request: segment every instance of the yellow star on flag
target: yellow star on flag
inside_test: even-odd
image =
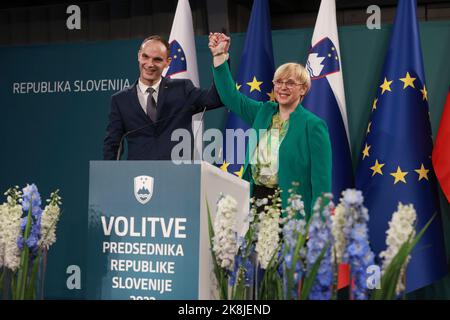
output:
[[[367,134],[369,134],[371,129],[371,122],[369,122],[367,130]]]
[[[221,167],[220,168],[222,171],[227,172],[228,172],[228,166],[231,164],[227,163],[224,159],[224,161]]]
[[[427,93],[428,93],[426,89],[426,87],[424,84],[423,89],[420,90],[423,96],[423,100],[428,100]]]
[[[242,85],[239,85],[237,82],[236,84],[236,89],[239,91]]]
[[[260,85],[264,82],[258,81],[257,80],[255,76],[254,76],[252,81],[251,82],[247,82],[247,85],[251,86],[250,87],[250,92],[255,91],[253,90],[257,90],[261,92]]]
[[[378,173],[378,174],[383,175],[381,168],[386,164],[382,163],[379,163],[377,159],[376,160],[375,165],[369,168],[373,171],[372,176],[373,176]]]
[[[390,86],[393,81],[392,80],[390,81],[387,80],[385,76],[383,84],[379,86],[381,87],[379,88],[382,88],[382,93],[383,95],[386,90],[392,92]]]
[[[273,88],[272,91],[270,93],[266,93],[269,97],[269,101],[275,102],[275,96]]]
[[[415,88],[414,84],[414,80],[415,82],[416,78],[409,77],[411,76],[410,75],[408,71],[405,77],[406,78],[402,78],[398,79],[401,80],[404,84],[403,90],[404,89],[405,89],[410,86],[410,87]]]
[[[420,169],[416,169],[415,172],[419,174],[418,182],[419,181],[423,179],[429,180],[428,177],[428,173],[430,170],[425,168],[422,162]]]
[[[366,142],[365,147],[362,153],[363,153],[363,159],[364,161],[365,157],[369,157],[369,150],[371,147],[369,144],[368,146]]]
[[[375,99],[373,103],[372,110],[372,111],[376,110],[377,106],[377,103],[378,99]]]
[[[241,164],[240,170],[236,172],[233,173],[238,176],[240,178],[242,178],[243,172],[243,167]]]
[[[391,173],[389,174],[395,178],[394,184],[398,183],[400,181],[406,184],[405,176],[409,173],[407,172],[402,172],[400,167],[398,165],[397,171],[395,173]]]

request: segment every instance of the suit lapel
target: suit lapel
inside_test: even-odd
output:
[[[130,100],[130,103],[133,109],[133,112],[135,112],[146,118],[147,121],[150,121],[149,117],[147,115],[143,109],[140,103],[138,96],[137,90],[139,90],[138,86],[138,82],[137,80],[131,88],[130,87],[130,92],[129,96]]]
[[[160,120],[162,115],[162,113],[166,110],[163,110],[164,101],[166,97],[167,93],[167,90],[170,84],[170,79],[168,79],[164,77],[163,76],[160,85],[158,94],[157,107],[157,119]]]

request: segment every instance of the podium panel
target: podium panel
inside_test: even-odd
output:
[[[90,166],[89,207],[86,288],[86,298],[91,299],[188,299],[214,299],[214,292],[211,288],[212,268],[208,234],[206,204],[208,200],[213,215],[215,211],[215,204],[220,192],[233,193],[246,200],[241,209],[242,216],[248,212],[248,183],[206,163],[183,165],[176,165],[169,161],[91,161]]]

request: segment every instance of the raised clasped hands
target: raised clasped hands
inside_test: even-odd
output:
[[[230,46],[231,38],[222,33],[210,33],[209,36],[209,42],[208,46],[210,49],[212,55],[215,56],[219,55],[223,53],[227,54]]]

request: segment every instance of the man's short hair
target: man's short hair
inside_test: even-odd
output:
[[[167,40],[162,37],[158,35],[153,35],[144,39],[141,44],[139,48],[141,49],[147,41],[158,41],[163,44],[166,48],[167,52],[167,56],[170,57],[170,46]]]

